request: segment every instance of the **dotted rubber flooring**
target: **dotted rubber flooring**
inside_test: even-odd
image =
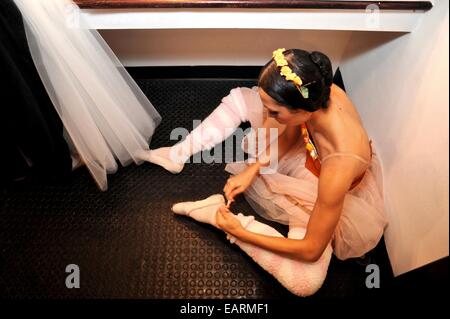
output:
[[[213,193],[220,193],[228,176],[224,169],[225,164],[187,164],[181,174],[173,175],[155,165],[145,163],[121,168],[108,178],[109,188],[107,192],[100,192],[85,168],[77,169],[68,183],[54,185],[24,184],[1,189],[0,198],[0,296],[4,298],[275,298],[296,298],[234,245],[229,244],[223,233],[210,226],[198,223],[188,218],[173,215],[170,210],[172,204],[180,201],[201,199]],[[192,128],[192,120],[205,118],[235,86],[255,86],[254,80],[185,79],[141,80],[137,81],[164,119],[150,143],[152,148],[174,144],[169,138],[172,127]],[[322,288],[311,298],[348,297],[363,296],[371,293],[365,285],[367,263],[378,263],[384,278],[392,277],[383,240],[377,248],[362,259],[340,261],[333,257],[327,278]],[[80,266],[80,289],[67,289],[65,267],[71,263]],[[244,198],[239,198],[234,210],[249,214],[255,214]],[[286,226],[269,223],[286,235]]]

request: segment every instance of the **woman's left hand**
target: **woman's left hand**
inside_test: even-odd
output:
[[[216,213],[216,222],[218,227],[225,232],[231,235],[236,236],[236,235],[239,231],[243,229],[243,228],[239,220],[236,218],[234,216],[229,209],[225,206],[220,206]]]

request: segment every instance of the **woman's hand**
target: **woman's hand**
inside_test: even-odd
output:
[[[228,201],[234,201],[234,197],[243,192],[250,186],[257,175],[259,170],[259,166],[257,164],[253,164],[247,167],[244,171],[237,175],[230,177],[225,185],[223,190]]]
[[[219,228],[225,232],[231,235],[236,236],[236,234],[240,232],[239,231],[243,230],[243,228],[239,220],[236,218],[234,216],[229,209],[225,206],[220,206],[216,213],[216,223]]]

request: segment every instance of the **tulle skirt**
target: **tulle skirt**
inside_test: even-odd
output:
[[[116,159],[124,166],[133,162],[138,164],[142,162],[139,156],[140,152],[147,150],[153,133],[161,121],[161,117],[97,31],[87,29],[79,8],[70,0],[14,0],[23,17],[30,51],[34,62],[49,96],[64,125],[67,140],[84,162],[101,190],[107,190],[107,174],[115,172],[118,167]]]
[[[317,197],[318,187],[318,178],[305,168],[306,151],[300,139],[279,162],[277,172],[272,174],[260,174],[244,194],[246,199],[255,211],[264,218],[288,225],[298,225],[306,227]],[[335,255],[340,259],[344,259],[361,256],[375,247],[383,235],[384,229],[387,224],[384,207],[381,164],[374,146],[372,161],[361,182],[346,195],[341,216],[332,240]],[[257,94],[252,94],[249,89],[242,88],[241,93],[247,96],[242,99],[247,104],[251,126],[255,129],[262,126],[265,115],[255,88],[251,90]],[[232,174],[238,174],[246,168],[246,164],[242,162],[228,163],[225,169]],[[244,141],[243,146],[244,152],[247,150]],[[253,99],[248,96],[253,95]]]

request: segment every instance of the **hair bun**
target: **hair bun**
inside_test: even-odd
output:
[[[320,73],[322,74],[326,86],[331,86],[333,80],[332,67],[331,62],[328,57],[324,54],[320,52],[316,51],[312,51],[314,52],[310,53],[310,58],[313,62],[313,63],[317,65],[320,70]]]

